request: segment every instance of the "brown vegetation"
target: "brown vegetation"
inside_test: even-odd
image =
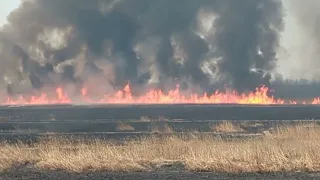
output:
[[[159,124],[155,124],[151,126],[151,132],[156,133],[174,133],[173,129],[166,123],[163,123]]]
[[[264,172],[287,171],[320,171],[320,155],[318,151],[320,147],[320,131],[315,127],[293,126],[295,127],[287,127],[277,128],[261,138],[254,138],[243,140],[228,140],[218,139],[208,136],[198,136],[196,135],[180,137],[175,136],[158,138],[151,137],[128,141],[124,144],[116,144],[109,142],[97,140],[93,142],[72,142],[67,139],[54,138],[31,145],[18,144],[12,145],[4,143],[0,145],[0,169],[4,170],[16,165],[29,164],[40,169],[66,170],[76,172],[86,171],[90,170],[125,171],[150,170],[155,167],[165,164],[173,164],[178,163],[183,164],[186,169],[194,171],[239,172]]]
[[[211,125],[210,127],[213,131],[217,132],[228,133],[235,133],[244,132],[244,131],[240,126],[239,124],[235,124],[229,121],[223,121],[221,122],[216,125]]]
[[[127,123],[120,122],[122,123],[118,123],[116,126],[116,131],[133,131],[136,129],[134,127]]]

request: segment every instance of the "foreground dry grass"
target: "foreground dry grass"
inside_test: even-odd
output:
[[[40,169],[63,170],[78,172],[90,170],[126,171],[149,170],[160,165],[179,163],[184,165],[188,170],[201,171],[232,172],[263,172],[286,171],[320,171],[320,156],[319,152],[320,144],[320,131],[314,126],[307,128],[303,126],[294,126],[296,127],[279,128],[261,138],[242,140],[221,140],[206,136],[201,136],[193,134],[184,137],[150,138],[146,138],[133,141],[129,141],[124,144],[117,144],[109,142],[96,141],[92,142],[74,142],[64,139],[53,139],[29,146],[21,144],[12,145],[6,144],[1,144],[0,151],[0,168],[2,171],[17,165],[28,164]]]

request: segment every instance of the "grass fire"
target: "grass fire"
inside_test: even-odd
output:
[[[43,92],[38,92],[38,94],[30,96],[7,97],[2,103],[4,105],[43,105],[66,104],[72,104],[79,101],[83,103],[94,104],[185,104],[223,104],[227,103],[234,104],[297,104],[297,101],[287,101],[275,98],[269,95],[270,90],[267,86],[262,86],[251,92],[247,93],[237,93],[237,91],[227,92],[222,92],[216,91],[209,95],[207,93],[201,94],[186,94],[179,90],[179,85],[175,89],[171,90],[166,93],[161,90],[155,89],[151,89],[141,95],[133,96],[130,85],[126,85],[123,89],[115,92],[97,95],[95,94],[91,96],[90,92],[90,88],[83,87],[81,90],[80,95],[73,99],[62,87],[58,87],[54,92],[50,94]],[[320,104],[320,98],[315,98],[309,102],[304,101],[300,103],[304,104]]]

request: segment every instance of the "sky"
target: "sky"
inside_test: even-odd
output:
[[[2,4],[1,2],[0,9],[0,25],[4,25],[2,24],[6,23],[6,18],[9,13],[13,10],[19,6],[20,0],[6,0],[5,2],[4,0]]]

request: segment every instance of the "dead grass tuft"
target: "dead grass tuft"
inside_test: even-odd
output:
[[[264,132],[266,138],[272,138],[289,140],[291,139],[302,140],[300,139],[306,140],[304,139],[310,140],[314,140],[315,137],[316,139],[320,137],[320,127],[318,124],[314,123],[310,123],[306,124],[302,123],[300,124],[299,124],[288,126],[282,126],[274,128]]]
[[[127,123],[125,123],[121,122],[117,124],[116,127],[116,131],[133,131],[136,129],[134,127]]]
[[[172,133],[174,132],[172,128],[173,127],[170,127],[167,123],[163,123],[159,124],[157,123],[151,126],[151,132],[156,133]]]
[[[150,170],[155,167],[165,164],[181,164],[189,170],[198,171],[230,172],[234,173],[241,172],[265,172],[288,171],[320,171],[320,155],[318,151],[320,147],[320,130],[316,127],[293,126],[276,128],[267,135],[261,138],[254,138],[243,140],[229,140],[217,139],[211,136],[204,136],[193,134],[183,137],[174,136],[166,137],[147,137],[136,140],[131,140],[121,144],[98,140],[88,142],[62,138],[54,138],[46,139],[37,144],[29,145],[25,145],[20,143],[12,145],[4,143],[0,145],[0,169],[4,170],[14,166],[28,163],[39,169],[64,170],[76,172],[105,170],[110,171],[139,171]]]
[[[229,121],[223,121],[221,122],[216,125],[211,125],[210,127],[213,131],[223,133],[235,133],[244,132],[244,131],[240,126],[239,124],[235,124]]]

